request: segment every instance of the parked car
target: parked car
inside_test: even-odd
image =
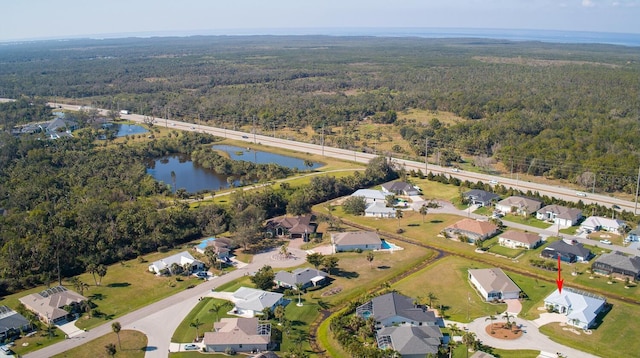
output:
[[[184,350],[197,350],[200,348],[195,344],[185,344],[184,346]]]
[[[496,180],[491,180],[490,179],[489,184],[493,185],[497,185],[499,182]]]
[[[576,192],[576,195],[582,197],[586,197],[587,195],[586,193],[582,192]]]
[[[601,242],[600,243],[607,245],[611,245],[612,244],[610,240],[604,239],[599,241]]]
[[[244,139],[248,139],[249,137],[245,135],[242,135],[243,140]]]

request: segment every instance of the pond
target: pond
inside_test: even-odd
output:
[[[115,124],[113,127],[114,131],[117,131],[115,135],[117,137],[123,137],[129,135],[135,135],[139,134],[148,133],[149,131],[143,127],[138,125],[132,124]]]
[[[162,182],[174,188],[173,179],[171,173],[175,173],[175,185],[178,189],[183,188],[190,193],[194,193],[204,191],[214,191],[229,187],[227,180],[228,176],[215,173],[213,170],[206,169],[194,165],[188,156],[180,155],[173,155],[150,161],[147,166],[147,173],[154,177],[158,181]],[[227,145],[216,145],[212,147],[217,150],[227,152],[232,160],[242,160],[254,162],[260,164],[273,163],[301,170],[307,170],[303,159],[296,158],[260,151],[248,150],[245,148]],[[312,169],[320,167],[321,163],[314,163]],[[240,181],[235,181],[233,185],[239,185]]]
[[[249,161],[258,164],[266,164],[273,163],[290,168],[295,168],[302,171],[312,169],[316,169],[322,166],[322,164],[314,162],[312,167],[305,166],[304,159],[277,154],[230,145],[213,145],[213,149],[227,153],[231,159]]]

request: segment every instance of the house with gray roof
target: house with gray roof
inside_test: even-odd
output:
[[[483,299],[488,302],[496,300],[515,299],[519,298],[521,290],[500,268],[488,268],[486,269],[468,269],[468,277],[471,283]]]
[[[413,299],[395,292],[391,292],[380,296],[375,297],[366,303],[358,307],[356,310],[357,315],[366,319],[373,317],[376,322],[376,327],[400,326],[404,325],[411,326],[437,326],[437,321],[435,315],[432,311],[427,310],[424,306],[416,305]]]
[[[291,272],[287,271],[280,271],[275,274],[274,281],[279,287],[297,289],[298,285],[301,285],[302,289],[318,286],[322,285],[328,275],[326,272],[307,267],[308,268],[299,268]]]
[[[382,242],[379,236],[376,232],[362,231],[357,231],[353,232],[347,232],[331,233],[331,240],[334,252],[340,252],[362,250],[362,251],[373,250],[380,250],[382,246]]]
[[[262,311],[266,308],[273,310],[277,305],[286,305],[283,294],[245,287],[241,287],[232,294],[232,299],[234,306],[232,313],[239,316],[249,317],[253,317],[257,315],[262,315]]]
[[[556,259],[559,257],[562,261],[571,263],[576,262],[583,262],[588,261],[595,255],[588,249],[587,249],[580,243],[575,240],[564,239],[553,242],[546,247],[541,253],[541,257]]]
[[[290,239],[301,238],[308,242],[309,235],[315,233],[318,224],[312,223],[313,215],[309,214],[308,215],[292,216],[284,216],[273,218],[267,221],[266,226],[267,232],[271,233],[272,237],[286,237]]]
[[[262,322],[255,318],[222,318],[219,322],[215,322],[213,332],[205,332],[203,342],[206,352],[224,352],[229,348],[236,352],[248,352],[263,351],[269,349],[271,338],[271,325],[267,322]]]
[[[464,199],[468,201],[470,205],[476,205],[481,207],[485,206],[489,206],[500,198],[497,194],[478,189],[474,189],[463,193]]]
[[[511,213],[524,216],[528,216],[534,213],[541,208],[542,203],[536,200],[519,196],[512,196],[496,203],[495,208],[499,211],[505,214]]]
[[[381,185],[382,191],[384,193],[387,195],[391,194],[396,195],[401,195],[408,196],[419,195],[419,189],[408,183],[400,181],[391,182],[385,183]]]
[[[31,325],[27,319],[23,316],[15,311],[6,306],[0,306],[0,341],[19,335],[21,332],[31,330]]]
[[[557,289],[544,299],[545,307],[552,309],[558,313],[566,315],[566,324],[574,326],[583,329],[588,329],[594,326],[598,314],[605,309],[606,299],[603,297],[566,287],[560,293]]]
[[[430,354],[437,357],[438,350],[442,342],[443,334],[438,326],[394,326],[390,327],[385,327],[376,332],[376,336],[378,348],[383,349],[391,349],[397,351],[404,358],[423,358]]]
[[[634,280],[640,279],[640,257],[636,256],[628,256],[615,250],[614,252],[603,254],[594,261],[593,268],[594,272],[606,275],[616,274],[629,277]]]
[[[640,240],[640,224],[639,226],[632,230],[630,230],[625,239],[628,242],[635,242]]]
[[[547,205],[541,209],[536,212],[536,218],[540,220],[552,222],[563,227],[570,227],[577,224],[582,218],[582,211],[578,209],[574,208],[570,208],[558,205]]]

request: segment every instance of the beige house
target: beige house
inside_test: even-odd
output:
[[[512,230],[507,231],[507,232],[500,234],[498,239],[499,245],[510,248],[515,249],[519,248],[534,249],[542,243],[542,239],[539,234],[535,233],[518,231]]]
[[[69,306],[75,306],[88,299],[73,291],[71,291],[62,286],[57,286],[38,293],[31,294],[21,298],[19,300],[27,309],[33,312],[45,323],[54,323],[65,319],[70,313],[63,308]]]
[[[528,216],[534,213],[540,209],[542,204],[540,201],[518,196],[511,196],[499,202],[495,205],[495,209],[505,214],[512,213],[524,216]]]
[[[485,221],[481,221],[470,219],[464,219],[444,229],[445,233],[452,237],[466,236],[472,243],[478,240],[484,240],[494,236],[498,233],[499,227],[491,222]]]
[[[354,232],[347,232],[331,233],[331,241],[335,252],[353,251],[360,250],[364,251],[371,250],[381,250],[382,242],[379,236],[376,232],[360,231]]]
[[[486,301],[513,299],[518,299],[521,291],[517,285],[499,268],[490,268],[486,269],[468,269],[468,277],[470,281],[482,298]]]
[[[238,352],[257,352],[269,349],[271,334],[271,327],[269,323],[260,323],[259,319],[255,318],[223,318],[218,322],[214,323],[214,332],[205,332],[203,342],[207,352],[224,352],[229,349]]]

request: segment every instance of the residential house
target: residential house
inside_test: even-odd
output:
[[[280,271],[275,274],[274,282],[280,287],[297,289],[298,285],[300,285],[302,289],[322,285],[328,275],[326,272],[307,267],[308,268],[299,268],[291,272],[287,271]]]
[[[597,315],[605,309],[606,299],[603,297],[580,291],[565,286],[560,293],[557,289],[544,299],[545,307],[566,315],[567,319],[566,323],[573,326],[583,329],[588,329],[594,326]]]
[[[359,189],[349,196],[356,197],[363,197],[368,204],[380,201],[384,203],[386,202],[386,194],[379,190],[365,189]]]
[[[308,241],[309,236],[316,231],[317,224],[311,222],[314,217],[310,214],[306,215],[291,217],[283,216],[271,219],[267,221],[266,226],[267,232],[269,232],[272,237],[286,237],[290,239],[302,238],[306,241]]]
[[[286,302],[283,297],[283,294],[272,292],[264,291],[257,289],[245,287],[241,287],[232,294],[232,298],[234,305],[233,314],[246,317],[252,317],[258,315],[262,315],[262,311],[266,308],[273,310],[277,305],[286,305]]]
[[[71,314],[63,308],[68,306],[73,307],[88,299],[79,294],[62,286],[57,286],[38,293],[31,294],[21,298],[19,300],[27,309],[33,312],[45,323],[55,323],[65,319]]]
[[[201,254],[204,254],[207,247],[212,247],[218,258],[223,260],[228,258],[230,253],[230,248],[232,243],[230,239],[224,238],[219,238],[211,237],[202,241],[197,245],[194,246],[194,249]]]
[[[396,195],[411,196],[420,195],[419,189],[408,183],[399,181],[394,181],[396,182],[391,182],[385,183],[381,185],[382,191],[386,196],[391,194]]]
[[[437,321],[434,313],[419,305],[415,304],[413,299],[395,292],[385,294],[375,297],[364,304],[356,308],[356,314],[361,317],[367,319],[372,316],[376,322],[376,327],[405,326],[437,326]]]
[[[514,249],[521,248],[529,249],[533,249],[542,244],[542,239],[540,235],[536,233],[529,232],[525,232],[513,230],[509,230],[499,235],[498,240],[499,245],[510,248]]]
[[[269,349],[271,338],[271,325],[267,322],[261,323],[257,318],[222,318],[219,322],[215,322],[213,332],[205,332],[203,342],[206,352],[224,352],[228,349],[238,352],[255,352],[267,350]]]
[[[31,325],[25,317],[6,306],[0,306],[0,342],[10,338],[21,334],[21,332],[31,330]]]
[[[476,205],[482,207],[489,206],[500,198],[497,194],[485,191],[485,190],[474,189],[463,193],[464,199],[468,201],[470,205]]]
[[[389,218],[395,218],[396,213],[396,209],[392,207],[387,207],[385,202],[378,201],[368,205],[365,209],[364,216],[368,217]]]
[[[181,252],[160,260],[153,262],[148,268],[150,272],[153,272],[160,276],[165,271],[171,272],[171,267],[175,264],[179,266],[184,269],[186,269],[190,272],[198,271],[204,269],[204,263],[200,261],[195,259],[191,254],[186,251]]]
[[[635,242],[640,240],[640,225],[634,229],[630,231],[625,239],[628,242]]]
[[[622,229],[626,228],[626,224],[624,221],[616,219],[612,219],[604,217],[590,216],[581,223],[580,228],[583,231],[598,231],[602,230],[614,233],[620,233]]]
[[[359,250],[365,251],[370,250],[381,250],[382,242],[379,236],[376,232],[360,231],[354,232],[347,232],[331,233],[331,240],[334,252],[354,251]]]
[[[558,205],[547,205],[541,209],[536,212],[536,218],[540,220],[552,222],[562,227],[570,227],[577,224],[582,218],[582,214],[581,210],[574,208],[570,208]]]
[[[383,349],[391,349],[397,351],[404,358],[423,358],[430,355],[437,356],[439,348],[442,343],[443,336],[439,326],[394,326],[392,327],[384,327],[376,332],[376,336],[378,348]]]
[[[562,261],[571,263],[576,262],[582,262],[589,261],[593,256],[592,252],[584,247],[583,245],[575,240],[566,239],[553,242],[546,247],[541,253],[542,257],[557,259],[558,255]]]
[[[528,216],[534,213],[541,208],[542,202],[533,199],[517,196],[511,196],[495,204],[495,209],[505,214],[512,213],[524,216]]]
[[[519,299],[521,290],[500,268],[489,268],[487,269],[468,269],[468,277],[470,281],[484,300],[488,302],[496,300],[515,299]]]
[[[594,261],[593,266],[594,272],[606,275],[616,274],[620,275],[627,276],[634,280],[640,279],[640,257],[636,256],[628,256],[615,250],[614,252],[603,254]]]
[[[480,221],[472,219],[463,219],[450,226],[446,227],[444,230],[449,237],[459,237],[464,236],[470,240],[468,241],[474,242],[477,240],[484,240],[494,236],[499,232],[499,227],[491,222],[485,221]]]

